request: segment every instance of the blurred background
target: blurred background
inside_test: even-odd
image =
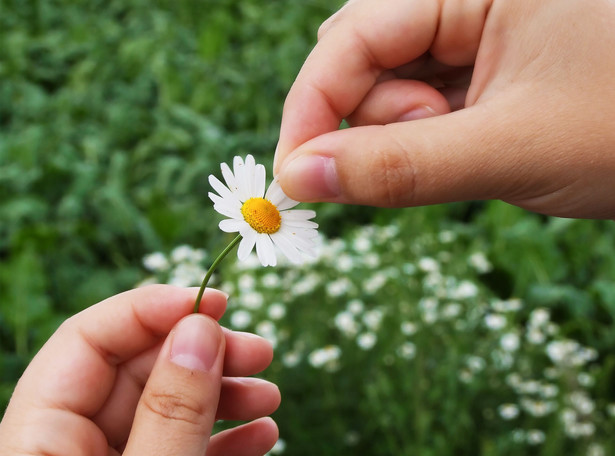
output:
[[[276,346],[276,359],[263,376],[279,384],[284,400],[276,415],[282,437],[271,454],[304,455],[615,455],[615,353],[615,248],[612,222],[544,218],[499,202],[455,204],[400,210],[313,204],[322,233],[322,256],[303,267],[264,268],[229,257],[212,282],[232,294],[223,324],[265,336]],[[216,227],[219,219],[207,196],[207,177],[235,155],[253,154],[270,172],[284,97],[315,40],[317,28],[343,2],[324,0],[120,0],[0,0],[0,411],[4,409],[17,379],[38,349],[64,319],[113,294],[151,281],[193,286],[230,239]]]

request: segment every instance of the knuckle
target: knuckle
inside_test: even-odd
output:
[[[374,155],[377,162],[375,168],[382,171],[376,176],[374,188],[377,194],[373,196],[374,200],[381,201],[383,206],[390,207],[411,206],[415,189],[416,174],[414,166],[407,153],[402,149],[390,146],[377,151]]]
[[[319,27],[317,31],[317,39],[321,41],[322,38],[332,26],[336,19],[336,15],[334,13],[334,15],[325,20]]]
[[[335,24],[339,23],[342,18],[346,15],[346,11],[348,10],[350,5],[357,0],[348,0],[342,7],[327,19],[321,24],[318,30],[317,35],[318,40],[322,39],[322,38]]]
[[[142,398],[143,405],[151,412],[161,417],[166,420],[180,422],[184,423],[190,426],[200,427],[205,410],[199,402],[185,395],[160,392],[155,392],[151,391],[144,394]]]

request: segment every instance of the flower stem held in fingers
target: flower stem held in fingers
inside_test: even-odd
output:
[[[215,270],[219,264],[227,255],[239,242],[242,237],[240,234],[236,236],[214,261],[209,269],[206,274],[203,280],[196,299],[193,311],[195,313],[197,313],[200,305],[201,300],[208,282],[212,275]]]

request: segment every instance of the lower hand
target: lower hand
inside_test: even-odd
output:
[[[278,387],[263,380],[241,377],[255,374],[265,368],[273,358],[270,344],[257,336],[223,330],[215,321],[224,313],[226,296],[214,290],[206,290],[199,314],[190,315],[197,290],[160,285],[134,290],[112,297],[67,320],[41,349],[20,379],[0,427],[0,455],[170,455],[264,455],[277,440],[277,427],[270,418],[262,418],[277,409],[280,399]],[[216,419],[246,420],[251,422],[209,437]]]

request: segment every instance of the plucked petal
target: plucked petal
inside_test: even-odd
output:
[[[270,201],[281,211],[292,208],[300,203],[287,197],[283,191],[276,177],[267,190],[265,197],[267,199]]]

